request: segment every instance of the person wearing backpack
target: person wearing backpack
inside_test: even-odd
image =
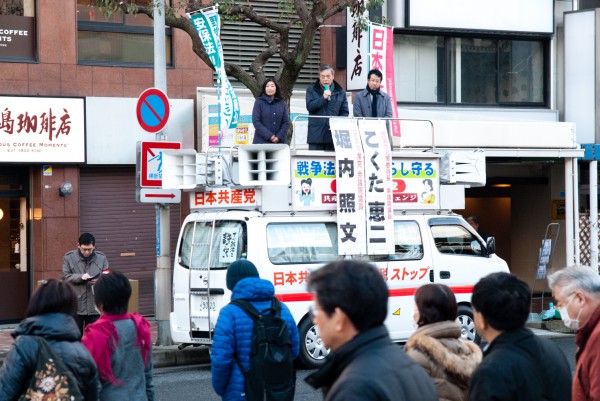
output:
[[[95,401],[99,399],[100,382],[97,368],[92,357],[80,341],[81,333],[75,320],[77,309],[77,296],[72,284],[52,279],[43,280],[32,296],[28,305],[27,318],[19,324],[12,335],[15,339],[14,346],[9,352],[0,370],[0,400],[5,401],[17,400],[23,394],[34,387],[31,383],[34,376],[46,378],[37,386],[43,385],[50,400],[58,393],[75,400]],[[48,369],[39,370],[38,359],[49,352],[60,361],[53,367],[64,368],[65,371],[49,374]],[[64,379],[56,380],[57,377],[66,377],[69,387]],[[51,350],[44,352],[46,342]],[[49,384],[55,387],[50,390]],[[71,384],[77,384],[73,389]],[[30,399],[42,399],[34,397]]]
[[[253,263],[245,259],[239,259],[228,266],[226,278],[227,288],[232,291],[232,302],[224,307],[220,312],[214,332],[211,357],[212,385],[216,393],[225,401],[244,401],[265,400],[290,401],[294,398],[295,384],[295,372],[293,368],[293,361],[299,354],[299,336],[295,322],[287,306],[274,298],[274,287],[272,283],[259,277],[258,271]],[[267,338],[271,343],[268,348],[262,340],[259,328],[264,328]],[[253,316],[252,307],[256,313],[263,315],[256,324]],[[273,334],[278,324],[283,330],[284,324],[288,327],[279,333]],[[277,354],[269,356],[264,351],[270,347]]]
[[[132,290],[129,280],[123,273],[116,271],[111,271],[100,275],[94,287],[94,300],[97,307],[102,313],[101,317],[95,322],[85,327],[82,342],[89,351],[98,367],[102,388],[100,394],[100,401],[154,401],[151,328],[147,319],[137,313],[128,313],[128,305]]]

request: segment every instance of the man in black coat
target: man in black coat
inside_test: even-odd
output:
[[[315,388],[322,388],[325,396],[325,401],[363,401],[367,400],[392,401],[438,401],[438,396],[434,385],[425,371],[408,357],[399,346],[392,343],[384,323],[387,312],[388,288],[379,271],[372,265],[365,262],[349,260],[341,260],[327,265],[311,273],[308,280],[309,290],[314,293],[314,304],[311,308],[314,322],[325,345],[332,351],[324,365],[316,372],[307,377],[306,381]]]
[[[324,65],[320,67],[319,78],[315,83],[307,88],[306,95],[306,107],[310,115],[336,117],[349,115],[349,109],[345,91],[334,79],[334,71],[332,67],[328,65]],[[307,142],[310,150],[324,150],[331,151],[335,150],[334,146],[328,118],[309,118]]]
[[[527,284],[511,274],[505,273],[494,273],[483,278],[476,284],[473,291],[472,300],[476,328],[479,335],[486,340],[489,345],[485,348],[483,361],[473,374],[469,388],[469,401],[531,401],[535,400],[554,401],[571,401],[571,374],[569,364],[561,351],[548,340],[537,336],[525,326],[529,311],[531,293]]]

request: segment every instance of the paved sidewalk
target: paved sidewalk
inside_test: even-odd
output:
[[[176,344],[171,346],[153,346],[153,363],[155,368],[191,365],[210,363],[210,357],[208,347],[204,346],[192,347],[192,346],[179,350]],[[0,326],[0,366],[1,366],[9,350],[12,348],[14,341],[11,335],[17,324]],[[549,330],[538,328],[542,325],[528,324],[535,334],[541,336],[549,338],[566,337],[572,337],[576,334],[555,330]],[[157,340],[157,326],[156,322],[153,318],[149,318],[151,325],[153,342]],[[557,320],[556,327],[558,328],[562,322]],[[553,326],[548,325],[547,327],[554,328]]]
[[[210,356],[208,351],[208,347],[204,346],[193,347],[191,346],[187,347],[182,350],[178,349],[177,345],[165,346],[155,346],[153,348],[153,366],[157,368],[190,365],[203,364],[210,363]],[[0,325],[0,367],[9,351],[13,347],[14,341],[11,335],[17,325],[16,323],[11,325]],[[157,339],[157,326],[156,321],[152,318],[148,318],[151,325],[153,343]]]

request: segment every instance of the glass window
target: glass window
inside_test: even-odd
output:
[[[501,40],[499,43],[499,95],[500,103],[514,102],[531,103],[542,103],[544,100],[544,77],[542,72],[544,71],[544,54],[541,42],[529,41],[517,41]]]
[[[497,54],[496,41],[473,38],[452,38],[450,42],[450,71],[451,103],[490,104],[496,104],[497,83],[496,62]]]
[[[337,225],[334,223],[275,223],[267,225],[267,240],[268,254],[270,261],[274,264],[315,263],[321,263],[333,261],[338,259]]]
[[[230,263],[241,258],[246,249],[247,243],[246,226],[243,222],[237,221],[217,221],[213,230],[212,222],[200,222],[188,223],[185,227],[179,253],[179,264],[186,268],[207,269],[209,262],[209,257],[211,258],[210,269],[225,269]]]
[[[77,0],[78,35],[78,61],[82,64],[97,64],[112,65],[119,64],[135,66],[152,66],[154,61],[153,32],[153,20],[145,14],[124,14],[119,11],[108,16],[98,8],[90,5],[90,0]],[[166,28],[166,60],[168,65],[172,65],[171,28]]]
[[[395,254],[390,255],[390,260],[417,260],[423,258],[423,247],[421,233],[417,222],[413,221],[394,221]]]
[[[394,38],[394,52],[397,98],[399,102],[473,105],[496,106],[543,106],[548,102],[545,98],[545,90],[547,71],[547,40],[513,40],[490,38],[430,36],[396,34]]]
[[[472,255],[483,256],[482,245],[477,238],[473,235],[465,228],[459,225],[435,225],[430,227],[436,247],[440,253],[462,255]]]
[[[442,74],[444,61],[444,38],[436,36],[394,35],[394,58],[396,75],[396,95],[398,101],[413,102],[424,102],[431,103],[444,102],[443,78]]]
[[[2,29],[2,35],[0,35],[0,59],[4,60],[25,61],[34,61],[36,57],[35,5],[34,0],[0,0],[0,26]]]

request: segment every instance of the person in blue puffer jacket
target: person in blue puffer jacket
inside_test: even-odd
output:
[[[250,365],[250,353],[252,336],[254,324],[251,318],[241,309],[234,305],[229,304],[221,309],[215,328],[211,356],[212,385],[216,393],[221,396],[224,401],[235,400],[245,401],[244,390],[244,377],[235,360],[235,356],[237,355],[243,368],[247,371]],[[258,271],[253,263],[245,259],[241,259],[232,263],[228,268],[226,279],[227,288],[232,291],[231,300],[242,299],[250,301],[257,310],[261,311],[270,308],[274,294],[274,287],[272,283],[259,277]],[[299,351],[299,334],[294,320],[289,310],[285,304],[281,302],[281,317],[287,322],[292,348],[292,357],[297,358]]]

